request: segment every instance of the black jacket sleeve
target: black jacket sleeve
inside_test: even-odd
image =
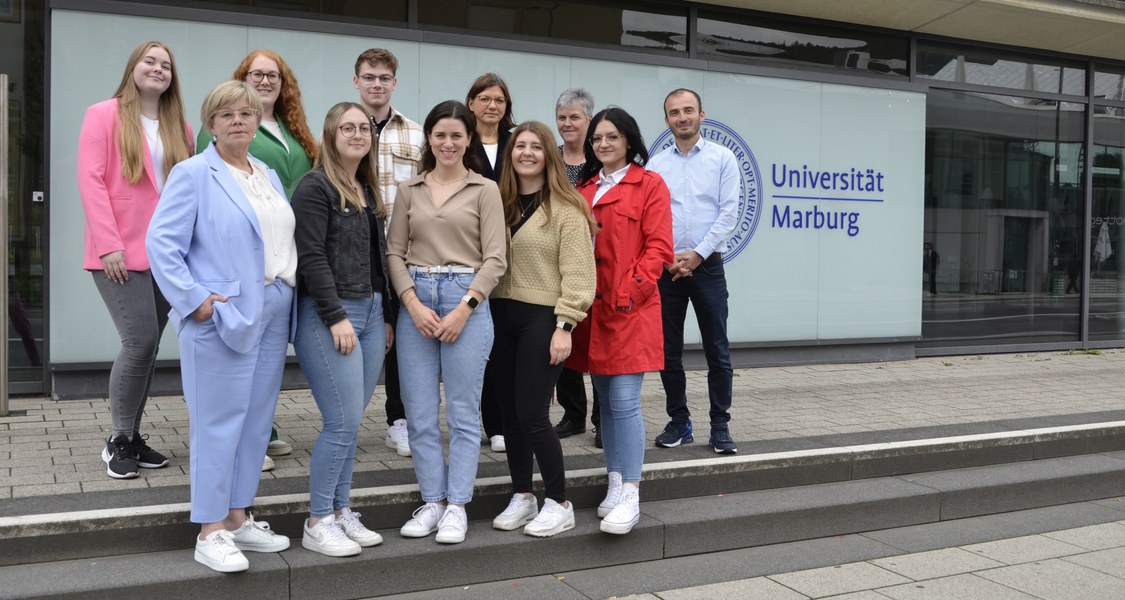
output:
[[[323,174],[316,171],[310,171],[303,178],[294,192],[292,199],[292,207],[296,218],[295,238],[298,255],[298,277],[300,290],[314,297],[318,314],[328,328],[346,318],[347,314],[337,293],[334,277],[327,258],[326,245],[330,215],[333,203],[338,201],[337,194]]]

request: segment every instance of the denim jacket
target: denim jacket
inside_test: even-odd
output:
[[[397,314],[397,303],[391,290],[386,258],[386,239],[383,219],[377,219],[374,232],[366,212],[349,205],[340,210],[340,195],[322,170],[313,170],[305,175],[293,193],[292,204],[296,219],[295,237],[298,253],[298,292],[299,296],[310,295],[315,299],[318,314],[327,327],[348,317],[340,298],[363,298],[378,292],[383,294],[384,321],[393,325]],[[372,258],[381,260],[385,287],[381,290],[372,290],[371,263]],[[362,181],[368,206],[374,205],[374,195],[368,182]],[[378,257],[373,257],[371,239],[372,234],[377,235]]]

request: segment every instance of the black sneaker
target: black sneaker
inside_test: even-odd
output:
[[[602,437],[602,432],[600,427],[594,427],[594,444],[596,448],[600,449],[604,448]]]
[[[131,445],[132,452],[138,466],[142,468],[147,468],[151,469],[162,468],[168,465],[169,461],[165,456],[149,447],[146,442],[148,435],[141,435],[135,433]]]
[[[562,439],[586,432],[585,428],[582,424],[583,421],[575,421],[568,418],[564,418],[553,428],[560,439]]]
[[[655,443],[657,447],[671,448],[686,444],[693,443],[694,439],[690,420],[685,423],[678,423],[674,421],[670,421],[666,426],[663,432],[655,438]]]
[[[133,454],[132,446],[127,436],[120,435],[107,441],[106,445],[101,454],[101,458],[107,465],[106,473],[109,477],[117,479],[126,479],[138,477],[138,466]]]
[[[737,447],[730,435],[728,429],[713,429],[710,436],[709,445],[716,453],[726,455],[732,455],[737,453]]]

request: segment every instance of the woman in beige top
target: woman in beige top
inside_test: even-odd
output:
[[[388,262],[394,289],[400,294],[402,306],[397,326],[398,356],[411,450],[423,504],[399,532],[405,537],[425,537],[436,531],[438,543],[461,543],[465,537],[468,523],[464,507],[472,498],[480,448],[479,401],[485,366],[493,343],[494,329],[486,299],[506,269],[506,241],[503,208],[496,184],[475,172],[475,150],[478,145],[473,114],[460,102],[446,101],[433,108],[422,125],[427,144],[423,150],[421,174],[399,185],[388,235]],[[449,439],[449,463],[445,462],[439,425],[440,389],[444,380]]]

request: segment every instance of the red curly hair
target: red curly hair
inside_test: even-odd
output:
[[[272,60],[278,65],[282,86],[274,107],[275,116],[289,129],[311,160],[315,161],[319,154],[319,148],[307,124],[307,118],[303,108],[300,91],[296,76],[284,60],[276,52],[266,49],[257,49],[248,54],[235,70],[232,79],[245,82],[252,62],[258,56],[263,56]]]

